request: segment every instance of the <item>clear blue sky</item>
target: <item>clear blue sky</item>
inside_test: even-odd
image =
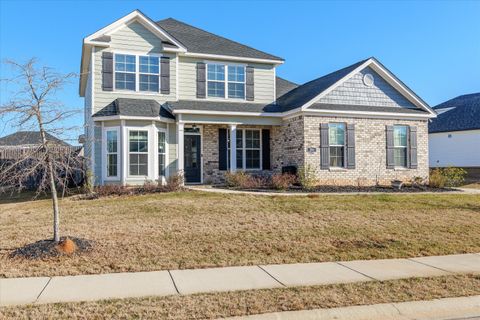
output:
[[[284,58],[287,62],[278,68],[278,75],[298,83],[306,82],[370,56],[375,56],[411,88],[432,106],[459,95],[480,91],[480,2],[463,2],[459,1],[443,2],[382,2],[378,1],[366,2],[301,2],[297,1],[251,2],[117,1],[12,1],[0,0],[0,59],[12,58],[22,62],[35,55],[42,64],[52,67],[61,72],[79,72],[82,39],[92,33],[137,8],[154,20],[171,17]],[[78,80],[65,89],[60,98],[67,106],[81,108],[84,100],[78,96]],[[9,98],[4,84],[0,88],[0,104]],[[11,70],[1,66],[0,78],[7,78]],[[10,133],[9,128],[3,129],[0,123],[0,136]],[[80,114],[76,120],[80,125],[84,120]]]

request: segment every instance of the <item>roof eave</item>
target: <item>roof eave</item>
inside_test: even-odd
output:
[[[285,60],[266,59],[236,56],[221,55],[201,53],[189,52],[185,52],[181,55],[188,57],[195,57],[209,59],[216,59],[236,61],[241,61],[259,63],[264,63],[268,64],[279,65],[284,64]]]

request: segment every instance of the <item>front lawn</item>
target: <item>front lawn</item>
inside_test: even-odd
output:
[[[480,252],[480,196],[461,194],[311,196],[285,197],[182,192],[175,193],[105,198],[96,200],[78,200],[66,199],[61,202],[61,230],[63,234],[94,240],[96,245],[92,252],[81,256],[63,257],[35,261],[8,257],[13,249],[51,236],[51,204],[49,200],[0,202],[0,277],[37,276],[136,271],[219,266],[388,258]]]

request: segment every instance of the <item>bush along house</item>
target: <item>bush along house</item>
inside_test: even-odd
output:
[[[137,10],[83,39],[81,64],[80,95],[85,98],[85,153],[96,184],[141,184],[147,180],[162,181],[176,173],[183,173],[186,183],[222,183],[226,172],[243,171],[262,174],[280,172],[284,169],[309,167],[314,170],[320,184],[360,185],[388,184],[393,180],[409,180],[415,177],[428,178],[428,120],[436,115],[429,106],[375,58],[366,59],[301,85],[276,77],[276,67],[284,63],[282,58],[254,49],[171,18],[155,22]]]

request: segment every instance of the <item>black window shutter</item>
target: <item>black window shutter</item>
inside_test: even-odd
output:
[[[249,101],[254,101],[254,67],[250,66],[247,66],[246,69],[246,100]]]
[[[347,163],[346,167],[349,169],[355,169],[355,125],[353,124],[347,124],[347,151],[346,153]]]
[[[323,169],[329,169],[330,156],[329,149],[329,127],[328,123],[324,123],[320,124],[320,159],[320,168]]]
[[[102,90],[105,91],[113,91],[113,53],[111,52],[103,52],[102,55]]]
[[[170,58],[168,57],[161,57],[161,79],[160,90],[162,94],[170,94]]]
[[[269,170],[271,169],[270,156],[270,130],[268,129],[262,129],[262,169],[265,170]]]
[[[394,131],[394,127],[392,126],[386,126],[386,168],[389,169],[395,169],[394,152],[394,139],[393,135]]]
[[[219,128],[218,131],[219,138],[218,140],[219,144],[218,147],[219,155],[218,153],[219,161],[219,170],[227,170],[227,152],[228,154],[227,145],[227,129],[221,128]]]
[[[197,66],[196,68],[197,72],[196,85],[196,94],[197,98],[205,98],[206,96],[206,64],[202,62],[197,62]]]
[[[415,169],[418,167],[417,152],[417,127],[411,126],[409,128],[409,157],[410,161],[409,166],[411,169]]]

